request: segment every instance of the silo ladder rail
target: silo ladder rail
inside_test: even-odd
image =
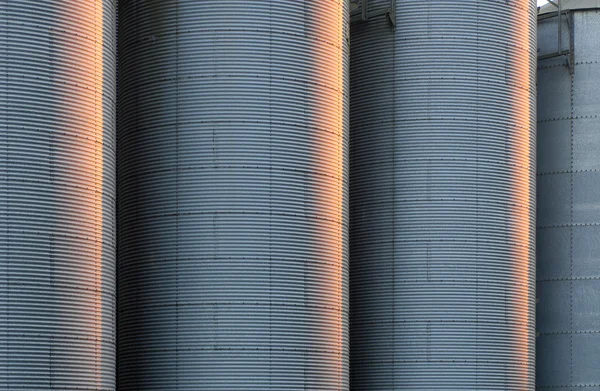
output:
[[[538,15],[538,22],[547,19],[555,17],[559,18],[558,24],[557,41],[557,51],[538,56],[538,61],[542,61],[563,56],[567,59],[567,64],[571,73],[574,71],[574,47],[573,49],[574,37],[573,18],[571,13],[567,10],[562,10],[561,0],[555,1],[548,1],[557,8],[557,11],[541,15]],[[569,49],[563,49],[562,38],[562,19],[565,15],[569,31]]]

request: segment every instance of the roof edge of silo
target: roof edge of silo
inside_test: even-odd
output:
[[[563,11],[586,10],[600,9],[600,0],[562,0],[561,7]],[[538,15],[544,15],[558,12],[558,8],[554,5],[549,3],[538,8]],[[558,0],[553,1],[556,3]]]

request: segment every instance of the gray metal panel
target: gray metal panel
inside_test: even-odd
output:
[[[0,390],[115,390],[115,265],[115,98],[116,92],[115,1],[69,0],[21,0],[0,2]]]
[[[563,11],[576,10],[585,10],[600,9],[600,0],[561,0],[561,7]],[[540,15],[545,14],[556,12],[558,11],[558,7],[550,3],[548,3],[540,7],[538,12]],[[557,5],[559,0],[554,0]]]
[[[538,264],[537,383],[539,389],[558,390],[566,389],[591,390],[600,388],[600,313],[600,158],[598,152],[600,145],[600,50],[597,33],[600,29],[600,10],[576,10],[571,13],[570,28],[574,29],[569,42],[574,49],[574,63],[569,67],[564,57],[558,60],[545,60],[538,63],[539,124],[538,211],[537,231],[538,239],[537,260]],[[558,18],[540,20],[539,33],[540,53],[555,50]],[[564,16],[563,30],[570,31]]]
[[[534,389],[535,213],[535,117],[536,1],[398,0],[395,33],[383,16],[352,25],[351,90],[351,381],[353,390],[530,390]]]
[[[348,390],[348,206],[348,48],[347,36],[348,6],[346,1],[233,0],[143,1],[120,1],[119,80],[119,384],[120,390]]]

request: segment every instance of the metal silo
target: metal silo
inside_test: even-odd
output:
[[[481,0],[436,1],[432,0],[363,0],[356,2],[351,31],[351,266],[351,381],[353,390],[530,390],[534,389],[535,225],[535,117],[536,5],[534,0],[485,1]]]
[[[119,99],[118,110],[119,146],[119,386],[121,390],[348,390],[348,362],[347,319],[348,227],[347,189],[348,183],[348,75],[347,4],[345,0],[292,1],[288,0],[176,0],[153,1],[127,0],[119,2]]]
[[[21,0],[0,1],[0,390],[115,390],[115,303],[115,80],[115,0]]]
[[[600,388],[600,324],[600,156],[598,152],[600,145],[600,1],[568,1],[562,0],[560,19],[556,6],[542,7],[538,16],[538,143],[537,292],[537,385],[539,389],[566,389],[591,390]]]

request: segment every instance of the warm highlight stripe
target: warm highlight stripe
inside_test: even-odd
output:
[[[535,20],[535,3],[531,0],[521,0],[516,4],[512,23],[515,55],[511,60],[515,87],[511,101],[515,124],[514,133],[511,139],[515,156],[515,163],[513,167],[514,207],[511,211],[511,216],[514,227],[514,258],[517,263],[515,270],[515,276],[518,293],[514,297],[514,310],[519,318],[517,325],[519,326],[516,347],[520,349],[523,363],[521,377],[523,383],[533,387],[532,383],[535,378],[535,320],[531,315],[535,310],[534,282],[535,278],[535,265],[532,261],[535,256],[535,137],[535,83],[536,48],[532,46],[536,41],[534,35],[535,29],[531,27]]]
[[[322,330],[324,338],[334,338],[337,351],[332,361],[338,376],[338,389],[342,390],[348,387],[348,368],[346,364],[348,359],[348,323],[346,310],[348,297],[348,273],[346,261],[348,254],[347,218],[348,200],[347,162],[348,150],[348,139],[345,130],[347,126],[348,94],[346,32],[347,14],[348,10],[344,2],[318,2],[318,9],[310,11],[315,14],[313,43],[316,48],[312,68],[318,82],[314,87],[313,97],[315,101],[313,126],[321,138],[315,142],[315,156],[320,172],[325,178],[314,185],[316,201],[321,208],[322,216],[317,220],[319,224],[320,238],[330,239],[319,244],[327,268],[324,281],[320,285],[321,292],[328,300],[333,298],[336,318],[335,326]],[[322,314],[325,325],[332,314],[327,311]],[[323,15],[334,15],[329,18]]]
[[[64,195],[70,195],[69,201],[65,204],[66,219],[75,219],[84,230],[79,239],[71,244],[79,254],[83,274],[88,272],[91,286],[83,288],[81,295],[89,299],[93,306],[89,308],[88,301],[70,297],[65,300],[72,300],[85,317],[79,320],[89,328],[91,334],[87,341],[89,351],[93,353],[94,361],[93,366],[82,366],[82,370],[100,388],[104,387],[105,366],[103,354],[104,344],[111,343],[108,331],[103,329],[107,320],[103,319],[105,287],[103,283],[104,277],[104,264],[107,260],[103,250],[105,243],[104,168],[104,134],[106,125],[104,121],[104,64],[105,60],[104,27],[104,0],[86,0],[81,2],[69,1],[63,3],[64,9],[62,22],[65,29],[71,32],[68,44],[73,48],[67,57],[61,58],[62,62],[59,66],[61,72],[60,77],[65,80],[65,96],[63,101],[65,133],[73,140],[73,149],[60,169],[64,171]],[[81,266],[73,265],[75,269]]]
[[[352,25],[351,88],[351,348],[351,386],[363,390],[401,389],[406,390],[459,389],[532,391],[534,387],[534,229],[533,170],[535,165],[533,109],[535,104],[535,5],[534,1],[397,0],[395,30],[383,15],[387,2],[373,2],[371,10],[382,15]]]
[[[0,333],[5,341],[0,346],[0,390],[115,390],[115,245],[114,235],[115,163],[115,54],[116,0],[21,0],[0,2],[0,152],[0,181],[4,189],[0,197],[4,229],[0,230]]]
[[[347,134],[347,41],[343,35],[347,6],[346,1],[330,0],[302,1],[276,0],[249,2],[245,0],[172,1],[120,2],[119,71],[119,182],[119,312],[119,385],[125,389],[171,390],[302,389],[341,391],[348,390],[347,293]]]

